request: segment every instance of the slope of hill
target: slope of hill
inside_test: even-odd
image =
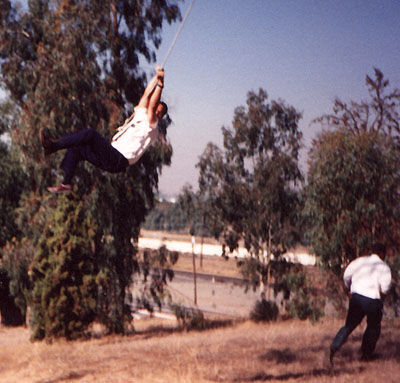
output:
[[[28,330],[21,328],[0,328],[0,382],[9,383],[130,383],[137,382],[146,383],[169,382],[173,383],[226,382],[309,382],[313,383],[336,382],[366,383],[387,382],[398,382],[400,378],[399,364],[400,360],[400,322],[383,323],[383,331],[377,347],[378,359],[367,363],[359,361],[358,352],[362,335],[361,328],[355,331],[338,355],[334,369],[330,370],[324,362],[325,352],[342,321],[328,320],[315,325],[295,320],[269,324],[255,324],[250,322],[230,323],[215,322],[219,327],[203,331],[184,332],[177,329],[174,323],[166,321],[161,322],[151,319],[135,323],[137,333],[131,336],[108,336],[93,340],[72,342],[58,341],[52,344],[30,343]]]

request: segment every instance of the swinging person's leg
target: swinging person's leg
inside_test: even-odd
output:
[[[76,147],[67,149],[60,167],[64,172],[64,177],[63,181],[59,185],[52,187],[48,187],[48,191],[55,193],[68,192],[72,191],[72,180],[75,173],[76,168],[79,162],[83,159],[81,153],[83,147]]]
[[[72,190],[72,179],[75,173],[76,167],[80,161],[86,160],[95,166],[112,173],[122,172],[129,165],[128,160],[109,143],[106,139],[93,129],[87,129],[63,137],[56,142],[50,141],[46,143],[49,152],[53,152],[62,149],[68,149],[62,162],[61,167],[65,175],[63,182],[59,186],[48,188],[48,190],[55,193],[68,191]],[[46,152],[46,147],[41,137],[42,144]]]
[[[85,130],[78,131],[71,134],[64,135],[62,138],[57,141],[53,141],[46,136],[43,128],[41,128],[39,132],[39,137],[44,150],[46,156],[62,149],[67,149],[71,148],[90,144],[96,135],[99,135],[99,133],[93,129],[90,128]]]

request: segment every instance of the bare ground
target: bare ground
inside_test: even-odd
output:
[[[111,383],[152,382],[230,382],[355,382],[367,383],[400,381],[400,321],[383,322],[383,331],[377,347],[378,359],[367,363],[359,360],[358,352],[363,328],[356,329],[337,356],[334,370],[329,369],[325,358],[327,349],[342,321],[328,319],[316,325],[295,320],[269,324],[255,324],[249,321],[237,323],[214,322],[214,327],[207,330],[186,332],[179,330],[174,322],[151,319],[136,321],[136,334],[129,336],[107,336],[97,339],[71,342],[59,341],[50,344],[29,342],[29,330],[22,328],[0,328],[0,383],[81,383],[98,382]]]

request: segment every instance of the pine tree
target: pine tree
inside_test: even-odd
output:
[[[64,196],[59,199],[57,204],[46,224],[35,254],[30,272],[31,280],[34,286],[31,295],[31,311],[32,339],[64,337],[70,340],[84,335],[86,329],[96,316],[97,310],[97,302],[98,286],[104,283],[98,263],[98,255],[96,251],[96,240],[97,226],[92,215],[88,214],[83,201],[76,201],[74,197]]]

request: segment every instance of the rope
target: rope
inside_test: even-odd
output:
[[[192,0],[192,1],[186,12],[184,17],[172,42],[162,63],[161,68],[164,68],[165,65],[167,60],[169,57],[176,43],[178,37],[182,30],[186,20],[194,4],[195,0]]]
[[[195,0],[192,0],[190,6],[189,6],[181,23],[170,46],[164,59],[162,63],[161,68],[164,68],[165,64],[171,53],[176,43],[177,39],[180,34],[194,4]],[[128,125],[133,118],[133,113],[132,116],[125,120],[124,124],[120,127],[118,128],[118,132],[120,132],[120,134],[116,139],[120,137],[127,129]],[[153,91],[155,88],[157,83],[154,84]]]
[[[161,68],[163,69],[166,63],[166,62],[170,55],[176,43],[177,39],[180,34],[192,8],[194,4],[195,0],[192,0],[190,5],[188,8],[182,21],[169,48],[163,61],[160,67]],[[157,82],[153,86],[152,90],[153,92],[157,84]],[[125,123],[124,126],[122,127],[125,127]]]

